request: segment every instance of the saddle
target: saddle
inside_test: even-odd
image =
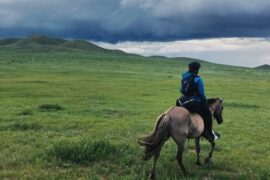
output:
[[[182,107],[186,108],[189,112],[194,112],[200,115],[202,118],[205,124],[206,124],[207,120],[206,122],[207,115],[206,117],[204,112],[201,111],[204,109],[202,109],[200,104],[202,103],[196,99],[195,99],[191,97],[182,96],[184,97],[180,97],[176,99],[176,106]],[[212,130],[212,134],[214,135],[215,140],[220,138],[220,134],[215,131],[211,129]],[[206,136],[208,136],[207,134]],[[210,114],[210,111],[209,112]]]

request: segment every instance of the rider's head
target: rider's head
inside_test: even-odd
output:
[[[190,63],[189,66],[189,72],[196,73],[197,74],[198,73],[201,66],[202,65],[198,62],[194,61]]]

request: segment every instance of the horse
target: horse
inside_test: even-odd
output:
[[[200,138],[203,137],[208,140],[211,145],[211,149],[205,161],[206,164],[210,162],[215,145],[215,142],[204,135],[204,122],[201,116],[197,114],[191,114],[188,110],[183,107],[173,106],[167,110],[157,118],[156,125],[152,134],[138,139],[138,143],[145,148],[144,160],[148,160],[153,157],[152,169],[149,176],[150,179],[156,179],[156,175],[155,171],[156,167],[156,163],[159,157],[162,147],[167,140],[171,137],[177,145],[178,149],[176,158],[183,174],[185,176],[189,174],[186,170],[183,163],[182,157],[186,139],[195,139],[195,146],[197,158],[196,159],[196,164],[201,166],[200,157]],[[212,115],[216,120],[219,125],[223,122],[222,112],[223,110],[223,100],[216,98],[208,99],[209,110],[210,110]]]

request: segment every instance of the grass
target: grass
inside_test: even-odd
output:
[[[64,108],[57,104],[41,104],[43,105],[39,105],[39,110],[43,112],[45,112],[58,111],[63,109]]]
[[[18,113],[19,116],[22,116],[33,115],[32,111],[28,109],[26,110],[21,111],[23,112]]]
[[[116,146],[112,144],[108,141],[103,140],[97,141],[92,142],[90,139],[78,139],[74,140],[63,140],[58,142],[53,145],[53,148],[51,152],[51,155],[63,161],[69,161],[77,163],[81,163],[89,161],[100,160],[108,158],[109,155],[117,152],[117,146]]]
[[[26,179],[146,179],[151,167],[151,161],[146,162],[142,160],[143,149],[136,143],[137,138],[151,132],[154,126],[157,116],[175,103],[175,99],[179,96],[179,74],[187,69],[188,59],[172,60],[159,57],[146,58],[138,56],[88,52],[81,50],[63,50],[51,49],[47,51],[23,49],[12,49],[2,47],[0,51],[0,137],[0,178],[15,179],[19,178]],[[213,155],[213,163],[208,167],[195,167],[194,141],[188,141],[184,154],[184,162],[187,169],[194,175],[186,179],[270,179],[270,165],[269,122],[270,116],[269,107],[270,89],[269,72],[237,67],[204,63],[200,74],[204,78],[208,97],[219,97],[224,99],[225,106],[224,113],[224,125],[214,127],[222,136],[221,140],[217,142],[217,148]],[[178,179],[182,177],[176,160],[176,146],[170,139],[163,148],[157,167],[157,172],[159,179]],[[207,141],[202,141],[202,157],[206,156],[210,147]]]

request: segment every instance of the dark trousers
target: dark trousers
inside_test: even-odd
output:
[[[210,136],[211,139],[215,137],[213,137],[212,128],[212,115],[207,104],[196,101],[192,101],[183,105],[190,113],[196,113],[200,115],[203,118],[205,127],[204,131],[204,135],[209,136]],[[176,105],[179,106],[179,104]]]

